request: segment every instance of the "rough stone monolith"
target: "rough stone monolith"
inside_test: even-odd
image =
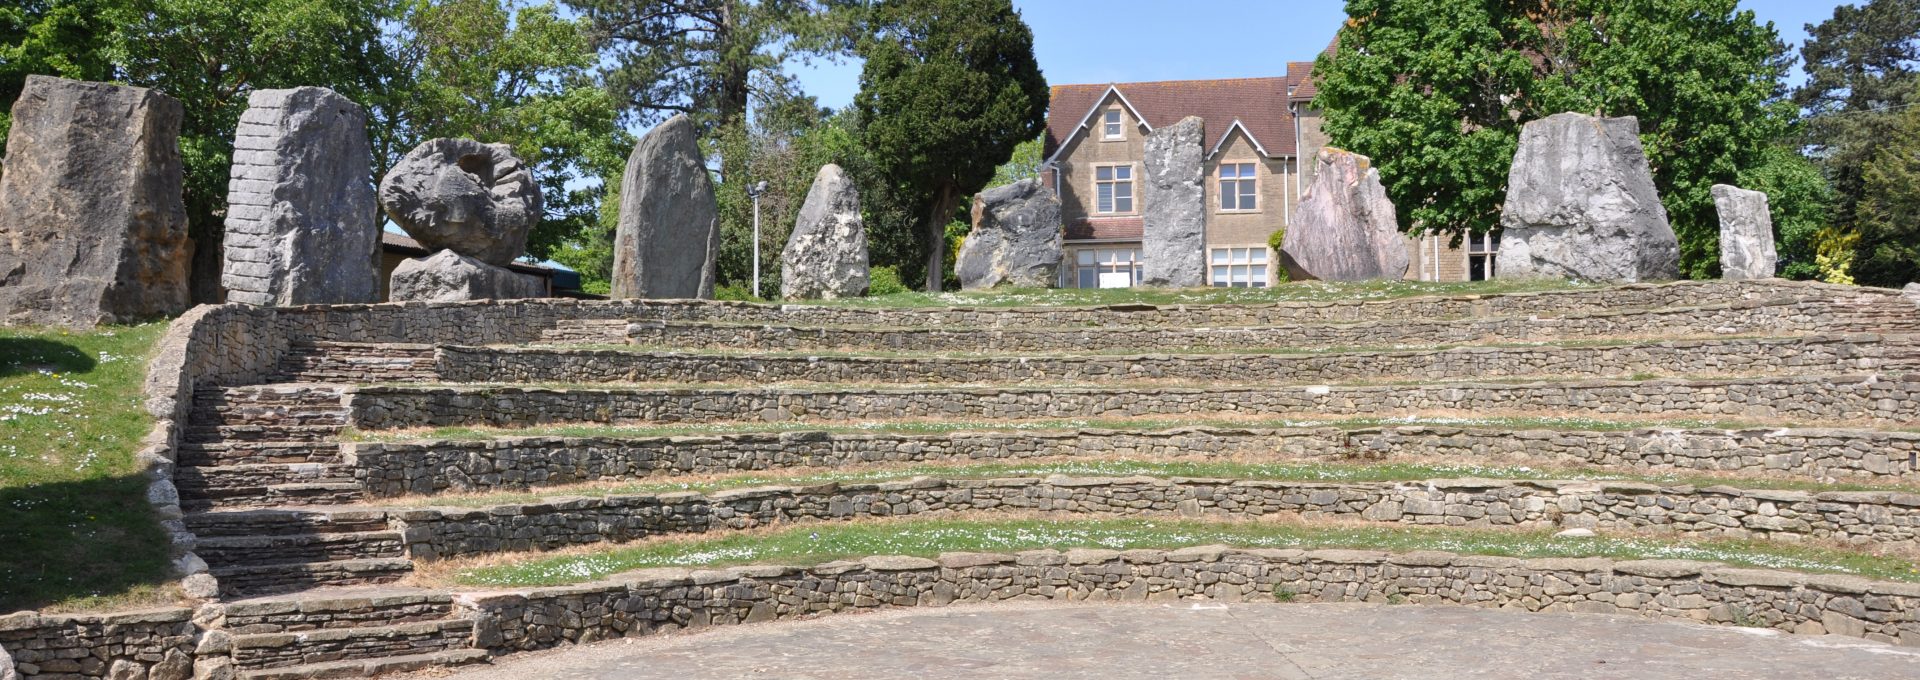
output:
[[[1057,285],[1058,271],[1063,254],[1060,203],[1057,197],[1038,180],[1030,178],[980,193],[975,198],[972,209],[972,227],[958,254],[956,272],[963,290],[982,290],[1004,285],[1023,287],[1051,287]]]
[[[154,90],[30,75],[13,109],[4,174],[0,174],[0,322],[85,327],[103,323],[128,322],[181,312],[189,306],[188,278],[191,249],[182,194],[182,168],[177,139],[183,112],[180,102]]]
[[[1143,171],[1144,176],[1142,237],[1143,285],[1166,287],[1198,287],[1206,284],[1205,244],[1207,207],[1205,203],[1204,168],[1206,156],[1204,122],[1200,117],[1188,117],[1175,124],[1156,129],[1147,136],[1144,143]]]
[[[1410,263],[1407,241],[1398,228],[1395,206],[1388,198],[1371,158],[1328,146],[1317,153],[1313,183],[1295,211],[1293,221],[1284,234],[1279,260],[1294,280],[1358,281],[1379,279],[1396,280],[1403,278]]]
[[[828,164],[820,169],[803,203],[794,228],[782,253],[782,298],[787,299],[830,299],[863,296],[869,287],[869,254],[858,192],[851,179],[838,165]]]
[[[543,297],[546,293],[544,281],[540,277],[520,273],[448,250],[442,250],[429,257],[408,259],[400,263],[393,272],[389,289],[389,301],[427,301],[432,302]]]
[[[237,128],[228,195],[222,281],[228,301],[262,306],[378,302],[380,233],[364,112],[356,103],[324,87],[253,91]]]
[[[1722,278],[1732,280],[1765,279],[1775,277],[1777,258],[1768,197],[1765,193],[1717,183],[1710,189],[1719,217]]]
[[[1561,113],[1525,124],[1511,169],[1502,220],[1502,242],[1497,264],[1498,278],[1559,278],[1604,282],[1629,282],[1678,279],[1679,248],[1659,198],[1639,136],[1635,117],[1600,118],[1576,113]]]
[[[485,144],[469,139],[442,138],[430,140],[414,148],[381,180],[378,197],[389,218],[429,250],[449,249],[493,265],[506,265],[525,253],[527,234],[541,218],[541,192],[527,166],[504,144]]]
[[[612,298],[713,298],[720,239],[717,204],[703,155],[698,147],[694,125],[685,115],[677,115],[649,131],[632,149],[623,177],[611,286]]]

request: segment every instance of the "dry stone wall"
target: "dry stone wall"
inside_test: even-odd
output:
[[[1245,382],[1250,375],[1271,383],[1311,381],[1488,378],[1528,376],[1622,377],[1654,369],[1665,375],[1748,375],[1920,370],[1920,343],[1901,337],[1855,335],[1777,339],[1683,340],[1640,345],[1472,347],[1435,351],[1353,352],[1314,354],[1035,356],[1004,357],[739,355],[556,348],[501,348],[446,346],[437,351],[437,377],[443,382],[737,382],[755,384],[784,381],[891,383],[1146,380]],[[380,381],[392,380],[371,369],[380,364],[370,359],[349,359],[359,348],[339,348],[341,359],[343,377],[361,376]],[[393,376],[420,376],[411,366],[392,362]],[[393,354],[425,351],[413,346],[391,348]]]
[[[43,615],[28,611],[0,617],[0,648],[13,659],[15,672],[22,678],[144,678],[148,680],[185,680],[193,676],[194,656],[199,632],[192,620],[193,609],[182,608],[162,609],[104,614]]]
[[[1049,478],[950,479],[924,478],[883,483],[761,487],[703,494],[692,492],[553,499],[480,508],[413,508],[388,511],[390,529],[403,533],[411,559],[430,560],[630,541],[662,535],[746,530],[785,523],[907,517],[970,512],[1004,512],[1127,517],[1206,516],[1255,517],[1273,515],[1418,526],[1477,527],[1577,527],[1607,530],[1651,530],[1687,536],[1797,541],[1816,538],[1862,545],[1912,546],[1920,534],[1920,494],[1887,492],[1808,492],[1585,481],[1513,481],[1474,479],[1347,483],[1177,478]]]
[[[519,491],[546,486],[639,480],[651,477],[807,468],[839,468],[875,464],[1002,462],[1083,456],[1118,456],[1153,459],[1244,458],[1279,461],[1327,461],[1393,457],[1436,457],[1482,464],[1595,465],[1643,471],[1707,471],[1786,474],[1816,478],[1901,479],[1920,474],[1913,461],[1920,452],[1920,433],[1827,429],[1568,431],[1411,426],[1356,429],[1325,427],[1281,429],[1195,427],[1152,432],[1098,429],[1054,432],[963,432],[939,434],[834,434],[821,431],[634,438],[517,437],[477,441],[432,440],[400,443],[351,443],[342,445],[342,458],[368,493],[378,496],[429,495],[452,492]]]
[[[1522,559],[1423,552],[1400,554],[1344,550],[1237,549],[1209,546],[1174,550],[1042,550],[1005,554],[950,553],[937,560],[909,557],[874,557],[809,567],[752,566],[710,570],[654,569],[603,582],[577,586],[465,595],[459,604],[476,622],[476,644],[500,653],[534,650],[607,639],[882,608],[1008,601],[1111,602],[1171,601],[1196,598],[1224,601],[1272,601],[1281,593],[1290,601],[1451,604],[1544,611],[1633,614],[1727,625],[1758,626],[1806,634],[1837,634],[1911,646],[1920,645],[1920,586],[1843,576],[1807,575],[1678,560]]]
[[[451,387],[365,386],[347,390],[350,424],[364,430],[430,426],[523,426],[558,423],[697,422],[893,419],[926,417],[992,419],[1084,418],[1228,413],[1242,415],[1376,415],[1429,411],[1462,411],[1484,416],[1556,414],[1781,419],[1799,422],[1874,420],[1911,423],[1920,411],[1920,374],[1707,380],[1601,381],[1419,385],[1173,388],[1143,387],[1018,387],[851,389],[558,389],[523,387]]]

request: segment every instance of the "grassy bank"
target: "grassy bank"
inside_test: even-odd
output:
[[[1033,549],[1106,548],[1110,549],[1171,548],[1217,544],[1248,548],[1343,548],[1401,552],[1428,550],[1525,558],[1552,557],[1606,557],[1616,559],[1684,559],[1714,561],[1743,566],[1859,575],[1880,579],[1920,581],[1920,570],[1910,560],[1815,547],[1732,540],[1691,541],[1625,537],[1557,538],[1552,532],[1323,525],[1308,526],[1272,521],[1232,522],[1123,520],[1064,521],[1034,520],[970,521],[947,519],[830,524],[688,539],[660,540],[558,556],[496,558],[485,566],[451,567],[429,576],[468,586],[505,587],[561,585],[596,580],[625,571],[653,567],[707,567],[756,563],[805,565],[871,555],[935,556],[942,552],[1009,552]]]
[[[145,603],[166,599],[167,539],[144,499],[146,480],[138,476],[132,455],[152,424],[142,407],[140,391],[150,350],[167,326],[164,322],[127,327],[106,327],[88,332],[30,329],[0,329],[0,613],[27,607],[83,608]]]

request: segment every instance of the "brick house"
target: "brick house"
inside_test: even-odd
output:
[[[1295,207],[1313,180],[1314,157],[1328,141],[1321,131],[1321,115],[1308,105],[1316,92],[1311,76],[1312,62],[1293,62],[1282,77],[1054,86],[1044,142],[1042,179],[1061,199],[1066,251],[1059,285],[1066,288],[1123,287],[1138,284],[1142,274],[1142,161],[1146,134],[1192,115],[1205,120],[1205,180],[1207,281],[1213,286],[1264,287],[1272,284],[1279,261],[1266,245],[1271,233],[1289,224]],[[1490,252],[1470,255],[1465,243],[1457,249],[1442,239],[1408,240],[1413,262],[1406,278],[1444,281],[1467,280],[1475,272],[1493,272]]]

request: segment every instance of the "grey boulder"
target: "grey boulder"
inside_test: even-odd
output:
[[[1398,229],[1396,208],[1388,198],[1371,158],[1328,146],[1318,152],[1313,183],[1293,215],[1293,221],[1284,234],[1279,260],[1294,280],[1354,281],[1404,278],[1411,260],[1407,240]]]
[[[1502,220],[1502,240],[1496,275],[1501,278],[1560,278],[1602,282],[1629,282],[1676,279],[1679,275],[1679,246],[1659,198],[1633,117],[1601,118],[1574,113],[1561,113],[1525,124],[1511,169]]]
[[[1060,202],[1039,180],[1030,178],[980,193],[975,197],[971,214],[972,227],[958,254],[956,268],[963,290],[982,290],[1004,285],[1023,287],[1050,287],[1055,285],[1063,253]]]
[[[191,253],[182,188],[182,168],[177,141],[183,110],[179,101],[153,90],[30,75],[13,109],[4,174],[0,174],[0,322],[85,327],[103,323],[130,322],[181,312],[189,306],[188,276]]]
[[[611,286],[611,298],[692,298],[709,299],[713,297],[720,240],[717,204],[705,161],[698,146],[694,126],[685,115],[676,115],[647,133],[632,150],[622,179]]]
[[[393,272],[390,284],[389,300],[394,302],[411,301],[446,302],[451,301],[544,297],[547,293],[544,282],[540,277],[520,273],[448,250],[442,250],[429,257],[408,259],[400,263]]]
[[[440,138],[428,141],[416,147],[388,172],[379,185],[379,200],[390,219],[429,250],[448,249],[494,265],[506,265],[525,253],[527,235],[542,217],[541,192],[527,166],[504,144],[485,144],[469,139]]]
[[[1765,279],[1775,276],[1777,258],[1768,197],[1765,193],[1717,183],[1710,189],[1719,217],[1722,278],[1732,280]]]
[[[225,226],[222,284],[228,291],[227,301],[257,305],[364,303],[378,301],[380,234],[364,111],[357,104],[324,87],[253,91],[236,133]]]
[[[830,299],[863,296],[869,287],[869,254],[858,192],[850,177],[837,165],[827,164],[820,169],[803,203],[794,228],[782,253],[782,297],[786,299]]]
[[[1173,125],[1156,129],[1147,136],[1144,143],[1143,231],[1142,250],[1144,285],[1168,287],[1198,287],[1206,284],[1205,238],[1206,233],[1204,121],[1198,117],[1188,117]]]

